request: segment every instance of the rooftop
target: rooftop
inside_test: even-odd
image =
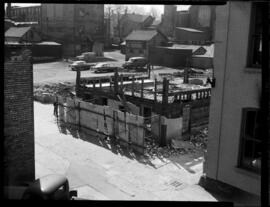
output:
[[[32,28],[30,27],[10,27],[5,33],[5,37],[21,37]]]
[[[190,32],[203,33],[203,31],[192,28],[180,27],[176,27],[177,29],[186,31]]]
[[[163,48],[174,49],[181,49],[192,50],[192,53],[194,53],[200,49],[198,48],[204,48],[206,52],[202,55],[193,55],[193,57],[208,57],[213,58],[214,54],[214,44],[208,45],[191,45],[179,44],[175,44],[171,47],[165,47]]]
[[[126,37],[126,40],[148,41],[152,39],[155,35],[157,35],[158,32],[155,30],[134,30],[133,32]]]

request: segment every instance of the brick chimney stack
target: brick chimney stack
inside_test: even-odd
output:
[[[11,18],[11,3],[7,3],[6,12],[6,14],[7,18]]]

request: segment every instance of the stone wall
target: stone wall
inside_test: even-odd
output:
[[[19,184],[26,181],[31,181],[35,179],[34,145],[34,132],[33,99],[33,71],[29,51],[24,51],[21,56],[18,56],[12,60],[6,61],[4,64],[4,185],[12,185]]]

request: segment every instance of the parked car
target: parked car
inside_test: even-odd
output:
[[[89,70],[91,66],[91,65],[88,64],[84,61],[74,61],[73,63],[68,66],[72,69],[71,70],[75,71],[78,70]]]
[[[110,72],[114,72],[118,67],[115,66],[115,65],[108,63],[99,63],[97,64],[91,68],[95,73],[103,73]]]
[[[77,195],[77,191],[71,191],[70,192],[68,179],[64,176],[55,174],[51,174],[40,178],[29,184],[26,188],[23,194],[21,199],[26,200],[73,200]]]
[[[143,57],[133,57],[131,58],[126,62],[123,64],[123,68],[128,69],[140,68],[145,67],[148,63],[147,59]]]
[[[193,75],[194,74],[198,74],[202,75],[206,72],[204,70],[198,69],[190,68],[188,72],[189,72],[189,74]]]

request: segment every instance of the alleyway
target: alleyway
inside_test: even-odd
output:
[[[125,149],[114,146],[107,142],[94,137],[90,138],[85,133],[76,131],[57,125],[56,119],[53,115],[53,106],[34,102],[35,128],[35,150],[36,178],[52,173],[64,174],[68,177],[71,189],[78,189],[78,197],[97,200],[167,200],[190,201],[217,201],[214,197],[197,184],[202,173],[202,154],[195,153],[175,158],[148,160],[144,160],[142,156],[125,151]]]

